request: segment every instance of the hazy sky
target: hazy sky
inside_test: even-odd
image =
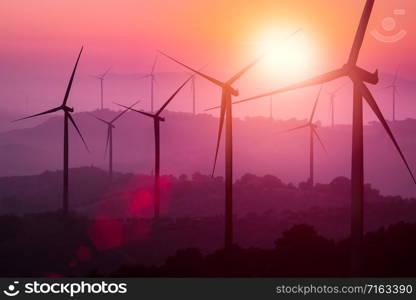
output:
[[[236,84],[243,96],[249,96],[342,65],[346,60],[365,0],[336,0],[228,1],[206,0],[141,1],[123,0],[119,1],[85,0],[0,0],[0,35],[2,39],[0,50],[0,107],[21,110],[26,96],[30,99],[30,111],[46,108],[61,101],[68,75],[81,45],[85,46],[71,100],[78,109],[91,109],[97,106],[98,84],[88,75],[102,72],[111,65],[113,74],[108,79],[106,93],[109,102],[121,98],[126,103],[137,96],[148,102],[148,83],[128,78],[121,84],[125,74],[146,72],[150,69],[156,49],[161,49],[195,67],[209,63],[205,70],[210,74],[224,80],[246,64],[263,50],[265,45],[273,45],[298,28],[303,30],[288,42],[287,49],[264,61]],[[359,61],[362,66],[374,70],[377,66],[382,72],[391,73],[401,64],[400,75],[406,79],[416,80],[415,36],[416,20],[413,16],[416,8],[416,0],[376,0],[369,28]],[[217,104],[218,89],[200,80],[200,108]],[[162,76],[157,96],[160,102],[182,78]],[[404,29],[407,33],[402,39],[394,43],[387,43],[377,40],[371,33],[373,29],[390,38]],[[183,68],[161,58],[157,72],[184,72]],[[311,106],[310,101],[301,108],[287,106],[285,118],[298,111],[301,118]],[[265,114],[265,107],[260,104],[254,108],[237,108],[240,115],[254,113]],[[185,109],[184,104],[175,104],[177,109]]]

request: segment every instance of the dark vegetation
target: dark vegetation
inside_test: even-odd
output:
[[[167,220],[152,224],[150,235],[139,235],[133,240],[126,239],[126,231],[134,229],[135,222],[122,224],[122,237],[118,236],[118,223],[114,220],[101,220],[102,224],[98,226],[83,218],[72,216],[65,220],[58,214],[46,214],[23,217],[0,217],[1,241],[0,254],[1,276],[94,276],[129,277],[207,277],[228,276],[239,277],[312,276],[348,276],[349,250],[349,239],[334,240],[322,236],[310,225],[302,224],[292,226],[275,239],[273,245],[267,248],[235,246],[229,253],[220,248],[219,240],[215,241],[218,250],[208,251],[194,247],[177,248],[174,252],[174,246],[200,238],[208,242],[221,238],[220,226],[209,226],[220,220],[208,222],[193,220],[178,222]],[[395,276],[416,276],[416,259],[414,254],[416,250],[416,223],[401,222],[366,233],[364,243],[365,263],[363,276]]]
[[[35,176],[0,178],[0,204],[2,215],[0,219],[0,276],[7,276],[348,276],[349,250],[348,242],[349,224],[349,179],[340,176],[327,184],[316,184],[313,188],[304,183],[297,185],[287,184],[272,175],[260,176],[246,174],[235,182],[235,247],[230,254],[219,250],[223,245],[223,179],[197,174],[190,176],[163,176],[163,216],[158,222],[152,221],[152,177],[147,175],[118,174],[110,188],[106,172],[95,168],[71,169],[71,202],[72,214],[64,219],[60,212],[60,172],[48,172]],[[365,249],[366,261],[364,276],[416,276],[416,200],[382,195],[366,184],[365,223]]]

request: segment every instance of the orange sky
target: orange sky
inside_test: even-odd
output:
[[[82,0],[61,1],[49,0],[1,0],[0,5],[0,17],[3,55],[12,55],[17,53],[28,56],[42,52],[57,54],[71,54],[81,44],[85,44],[91,56],[97,55],[97,60],[105,58],[113,60],[123,57],[119,64],[125,68],[125,60],[136,57],[158,48],[186,57],[205,58],[213,54],[226,56],[237,52],[241,55],[247,54],[244,45],[270,25],[277,24],[292,28],[302,27],[305,35],[312,35],[322,47],[321,54],[329,54],[338,53],[343,59],[349,47],[365,0],[338,0],[230,1],[133,1],[129,0],[117,1]],[[398,24],[409,32],[408,37],[398,44],[381,44],[372,38],[367,40],[363,53],[363,58],[368,58],[370,51],[377,49],[377,56],[392,54],[414,49],[412,36],[416,27],[416,21],[412,16],[416,7],[416,2],[411,0],[390,1],[386,0],[376,0],[370,28],[380,28],[381,19],[392,14],[392,9],[405,8],[408,15],[396,17]]]
[[[161,49],[197,67],[209,62],[208,72],[224,80],[254,57],[257,53],[252,45],[255,40],[270,28],[282,28],[282,32],[288,33],[302,27],[300,37],[309,40],[313,46],[314,68],[304,72],[301,76],[308,76],[342,65],[346,60],[365,0],[343,0],[221,1],[217,0],[205,1],[185,0],[163,1],[159,0],[149,1],[51,0],[0,0],[0,34],[2,38],[0,53],[3,66],[0,71],[0,78],[8,84],[15,80],[23,84],[33,78],[66,77],[68,66],[72,64],[76,53],[82,44],[86,47],[79,72],[80,76],[99,72],[111,65],[116,73],[133,73],[145,72],[150,66],[156,49]],[[416,0],[376,0],[368,30],[378,29],[381,33],[388,33],[380,26],[384,17],[394,17],[398,25],[392,33],[402,29],[407,31],[405,38],[398,42],[390,44],[378,41],[368,33],[360,57],[360,64],[370,69],[377,68],[384,72],[392,72],[398,64],[402,64],[401,76],[416,80],[416,75],[413,71],[416,66],[414,34],[416,29],[416,20],[413,16],[416,8]],[[269,75],[260,70],[254,70],[241,81],[239,89],[244,92],[244,83],[264,81]],[[184,71],[177,66],[164,61],[160,67],[164,71]],[[405,16],[394,16],[393,9],[406,9]],[[276,78],[284,77],[287,70],[277,70]],[[264,86],[259,86],[259,91],[264,91]]]

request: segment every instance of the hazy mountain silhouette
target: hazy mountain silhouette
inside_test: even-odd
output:
[[[273,120],[263,117],[248,117],[244,120],[236,119],[234,123],[235,151],[235,171],[237,178],[248,172],[259,175],[272,174],[287,182],[298,183],[307,179],[308,173],[308,133],[304,131],[282,134],[283,130],[302,125],[306,120]],[[218,122],[216,118],[206,114],[194,115],[187,113],[165,111],[164,116],[170,124],[161,123],[162,163],[161,174],[192,174],[196,171],[206,175],[212,168]],[[46,170],[62,169],[62,117],[55,116],[34,127],[0,133],[0,176],[30,175],[40,173]],[[393,146],[384,133],[379,123],[374,122],[364,127],[365,141],[365,180],[385,194],[416,196],[416,190],[407,172]],[[153,168],[154,152],[152,122],[140,115],[128,112],[119,122],[114,130],[114,171],[151,174]],[[340,175],[349,177],[351,153],[350,154],[351,130],[350,125],[337,125],[334,129],[319,126],[318,131],[328,150],[327,155],[317,146],[315,163],[316,181],[325,183]],[[74,130],[70,130],[71,147],[69,160],[71,167],[92,165],[107,169],[107,164],[104,155],[106,128],[86,113],[78,113],[74,115],[83,133],[91,150],[91,154],[86,153]],[[416,146],[413,134],[416,126],[416,120],[409,119],[390,124],[412,168],[416,167]],[[117,112],[106,110],[93,112],[98,116],[108,120],[114,117]],[[223,154],[221,150],[216,174],[223,175]]]
[[[316,184],[312,190],[305,181],[296,186],[284,182],[272,175],[258,176],[251,174],[245,174],[234,183],[235,203],[235,213],[238,218],[246,216],[246,221],[261,222],[268,220],[273,224],[273,230],[269,229],[246,235],[238,232],[252,229],[236,224],[237,241],[245,245],[256,244],[267,245],[270,235],[277,234],[284,228],[295,223],[307,223],[313,225],[326,236],[335,237],[346,237],[349,229],[350,201],[350,181],[344,177],[335,178],[328,184]],[[114,173],[113,185],[108,186],[108,172],[92,167],[70,169],[70,209],[88,218],[151,218],[153,214],[153,177],[146,175],[140,175]],[[161,176],[161,216],[165,218],[215,218],[224,214],[224,182],[222,177],[213,178],[195,172],[192,176],[181,175],[180,177],[168,176]],[[62,180],[62,171],[56,171],[33,176],[9,177],[0,178],[0,214],[24,214],[61,210]],[[416,199],[406,199],[399,196],[382,196],[377,190],[366,184],[365,195],[365,229],[370,230],[399,221],[416,221]]]

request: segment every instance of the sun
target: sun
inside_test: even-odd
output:
[[[276,30],[269,30],[258,37],[256,44],[256,52],[265,53],[265,56],[261,63],[262,67],[267,74],[276,77],[283,78],[288,81],[304,78],[311,75],[316,67],[317,61],[315,53],[315,45],[303,31],[300,31],[293,35],[289,31],[285,32]]]

